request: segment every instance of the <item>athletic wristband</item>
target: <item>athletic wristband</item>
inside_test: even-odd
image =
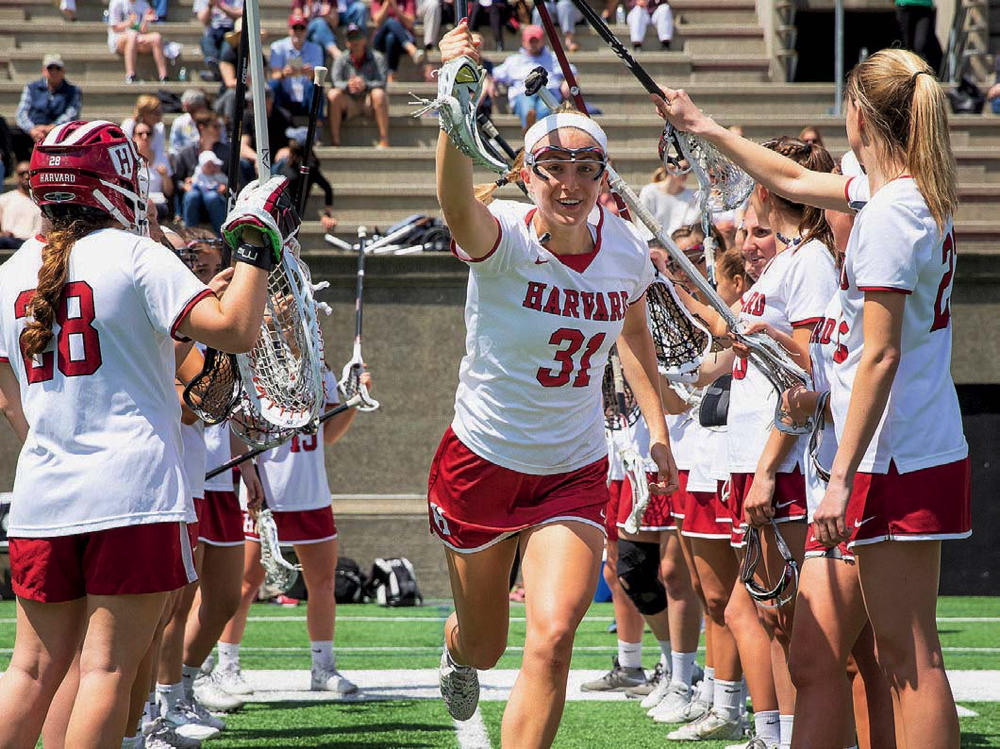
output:
[[[261,246],[256,246],[242,241],[237,247],[234,256],[234,261],[246,263],[255,267],[269,271],[273,268],[275,259],[273,253],[269,247]]]

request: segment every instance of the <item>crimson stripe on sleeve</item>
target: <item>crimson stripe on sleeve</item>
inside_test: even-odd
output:
[[[493,255],[498,248],[502,238],[502,226],[496,216],[491,215],[497,226],[497,237],[494,244],[487,254],[479,258],[473,258],[469,256],[463,257],[457,253],[457,246],[453,238],[450,243],[450,251],[458,259],[468,263],[477,263],[485,261]]]
[[[890,292],[899,293],[907,295],[912,294],[911,290],[899,288],[878,286],[859,286],[858,289],[863,292]]]
[[[210,296],[215,296],[211,289],[205,288],[193,297],[185,306],[175,320],[171,327],[170,332],[171,337],[178,341],[186,341],[190,339],[177,334],[177,329],[190,313],[194,306],[203,299]]]
[[[790,323],[793,328],[803,327],[807,326],[814,327],[816,323],[823,319],[822,316],[804,319],[797,321],[793,321]]]

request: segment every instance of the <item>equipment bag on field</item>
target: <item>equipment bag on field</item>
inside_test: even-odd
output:
[[[363,573],[355,560],[345,557],[338,557],[335,575],[335,599],[337,603],[364,603],[366,598],[365,591],[368,581],[367,576]]]
[[[377,558],[374,562],[368,585],[368,595],[377,601],[378,605],[394,607],[422,605],[423,600],[418,588],[413,566],[407,558],[391,558],[387,559]]]

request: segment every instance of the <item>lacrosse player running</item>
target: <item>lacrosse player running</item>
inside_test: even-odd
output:
[[[831,547],[846,539],[856,554],[863,598],[876,638],[880,664],[887,674],[897,710],[898,745],[958,747],[959,726],[935,623],[941,539],[968,537],[971,532],[969,464],[958,401],[950,374],[951,344],[950,298],[956,260],[952,219],[957,206],[955,163],[948,136],[946,100],[928,65],[907,50],[886,49],[858,64],[848,77],[846,93],[847,133],[851,148],[866,171],[867,178],[816,173],[725,131],[701,113],[685,93],[666,89],[657,107],[677,126],[709,140],[766,186],[790,199],[842,211],[865,202],[852,229],[841,272],[840,288],[822,317],[835,320],[830,402],[838,443],[828,487],[813,519],[816,541]],[[792,663],[799,690],[799,710],[812,724],[826,708],[826,694],[809,665],[810,654],[798,653]],[[845,622],[845,637],[857,636],[865,621]]]
[[[650,430],[650,454],[659,471],[653,492],[670,493],[678,486],[660,401],[655,351],[646,323],[645,290],[654,278],[648,250],[632,229],[597,206],[607,161],[607,137],[596,123],[579,113],[558,113],[539,120],[525,135],[525,167],[519,171],[536,205],[497,201],[488,208],[474,197],[472,163],[442,132],[437,147],[438,199],[455,241],[452,252],[471,267],[467,304],[467,353],[461,365],[455,417],[434,456],[429,479],[430,528],[445,543],[456,610],[446,623],[440,675],[441,691],[452,717],[460,721],[472,717],[480,694],[476,668],[491,668],[506,650],[508,623],[507,577],[519,543],[527,602],[527,631],[522,667],[503,716],[502,735],[504,745],[550,746],[561,718],[575,630],[591,602],[604,543],[602,512],[608,503],[607,462],[600,389],[608,352],[616,340],[626,374]],[[463,55],[478,61],[480,53],[463,21],[440,42],[444,64]]]
[[[336,603],[334,595],[337,558],[337,530],[332,510],[323,446],[335,443],[344,435],[354,419],[355,409],[350,409],[329,419],[316,434],[300,433],[257,458],[257,471],[241,471],[244,497],[262,495],[273,512],[279,540],[284,545],[292,545],[300,563],[308,594],[306,618],[312,656],[311,689],[347,695],[358,688],[337,670],[333,649]],[[239,608],[219,639],[220,669],[239,669],[239,651],[250,607],[266,575],[260,560],[260,540],[255,531],[253,518],[249,512],[245,519],[246,545],[243,590]],[[328,410],[339,404],[336,379],[324,364],[324,386]],[[366,373],[361,378],[366,387],[371,387],[371,376]]]
[[[15,479],[10,521],[12,581],[18,600],[18,623],[12,660],[0,683],[0,746],[31,746],[36,742],[47,708],[82,639],[80,684],[66,734],[67,746],[117,746],[126,732],[129,692],[169,593],[195,579],[185,520],[189,503],[183,475],[171,336],[197,338],[223,350],[246,351],[253,345],[263,315],[266,275],[280,248],[260,211],[239,209],[228,217],[241,240],[234,276],[224,300],[217,299],[171,252],[135,233],[145,227],[145,181],[138,152],[118,126],[111,123],[74,121],[57,127],[34,149],[31,179],[33,197],[53,225],[45,240],[29,239],[0,270],[0,384],[11,423],[24,442]]]

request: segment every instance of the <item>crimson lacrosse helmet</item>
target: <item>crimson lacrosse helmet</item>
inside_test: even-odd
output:
[[[146,203],[148,176],[145,164],[131,140],[118,125],[102,120],[90,121],[73,121],[54,127],[43,140],[35,146],[30,163],[30,187],[33,200],[45,214],[51,216],[62,207],[79,206],[98,210],[108,214],[128,230],[146,233]]]

